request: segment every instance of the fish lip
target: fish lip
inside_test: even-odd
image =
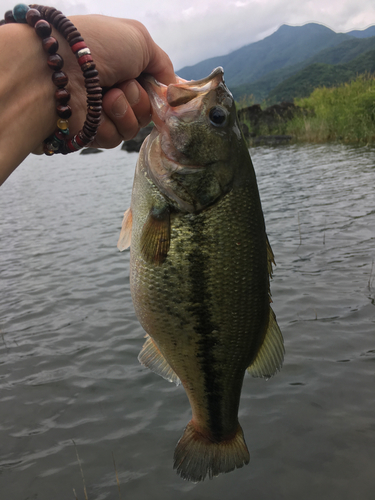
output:
[[[187,88],[201,92],[205,92],[205,88],[207,85],[207,91],[210,89],[214,80],[224,83],[224,69],[220,66],[212,71],[207,77],[197,80],[188,81],[180,78],[176,75],[177,83],[171,84],[167,86],[159,82],[150,74],[142,74],[138,79],[139,82],[146,91],[150,99],[152,112],[151,115],[157,129],[160,131],[165,122],[166,114],[169,108],[173,106],[173,102],[171,102],[168,89],[179,88]]]

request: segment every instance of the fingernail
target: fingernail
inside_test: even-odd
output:
[[[112,106],[111,110],[114,116],[118,117],[122,117],[125,113],[127,109],[127,102],[124,95],[122,93],[115,101]]]
[[[127,100],[131,106],[137,103],[140,97],[140,91],[138,85],[135,81],[132,81],[126,86],[125,91],[125,95],[127,99]]]

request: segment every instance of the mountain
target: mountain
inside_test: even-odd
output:
[[[370,27],[364,30],[354,30],[350,32],[346,33],[349,35],[358,38],[364,38],[371,37],[375,36],[375,26],[370,26]]]
[[[328,47],[332,47],[352,38],[350,35],[337,33],[326,27],[315,23],[310,23],[303,26],[292,27],[287,25],[282,25],[276,32],[262,40],[245,46],[227,55],[207,59],[195,65],[180,69],[177,73],[180,77],[188,79],[199,79],[205,77],[217,66],[223,66],[225,70],[225,79],[228,87],[234,87],[257,80],[269,72],[299,63]]]
[[[293,75],[296,75],[305,68],[318,63],[328,65],[345,64],[354,60],[361,55],[375,49],[375,37],[365,39],[351,38],[335,46],[321,51],[300,63],[282,68],[282,69],[271,72],[255,82],[236,87],[231,87],[232,93],[237,100],[244,95],[253,95],[255,101],[260,102],[267,98],[271,91],[287,80],[290,85],[290,79],[293,79]],[[368,63],[367,67],[361,65],[362,71],[358,66],[357,71],[362,73],[367,71],[372,73],[371,66],[371,60],[365,59]],[[318,81],[314,76],[314,67],[310,72],[313,82]],[[302,80],[306,81],[308,71],[301,76]],[[271,97],[271,101],[275,102],[276,91]],[[321,85],[328,85],[322,80]],[[319,85],[315,85],[314,88]]]
[[[298,82],[305,81],[309,74],[312,78],[312,83],[323,81],[341,82],[345,75],[352,75],[353,68],[342,67],[328,70],[327,65],[346,64],[354,60],[362,54],[375,49],[375,25],[361,31],[356,30],[345,34],[337,33],[326,27],[315,23],[310,23],[303,26],[294,27],[283,24],[276,32],[262,40],[245,46],[229,54],[204,60],[193,66],[185,67],[177,71],[178,76],[188,79],[197,79],[205,77],[217,66],[223,66],[225,70],[225,81],[236,99],[246,95],[252,95],[256,102],[260,102],[270,96],[273,103],[280,90],[272,91],[288,79],[287,85],[281,88],[281,95],[288,93],[285,89],[293,85],[289,79],[293,79],[294,75],[298,75]],[[301,74],[299,73],[311,65],[317,65]],[[367,60],[367,65],[371,67],[371,61]]]

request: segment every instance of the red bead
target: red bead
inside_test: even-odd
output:
[[[70,107],[71,106],[59,104],[56,109],[57,113],[57,114],[60,118],[67,119],[71,116],[72,112],[72,111]]]
[[[66,144],[67,147],[70,152],[75,152],[77,150],[72,143],[72,139],[71,139],[67,141]]]
[[[79,133],[75,138],[76,142],[79,146],[83,147],[88,143],[86,143],[83,141],[82,140],[79,135]]]
[[[84,55],[78,58],[78,64],[81,66],[89,62],[93,62],[93,59],[91,55]]]
[[[54,134],[57,139],[61,141],[64,141],[66,138],[65,134],[61,131],[58,129],[57,129]]]
[[[44,39],[49,37],[51,34],[52,30],[51,26],[48,21],[47,21],[43,19],[39,19],[41,20],[37,21],[34,27],[36,32],[40,38]]]
[[[70,99],[70,93],[64,88],[58,88],[55,93],[55,100],[61,104],[67,104],[67,103]]]
[[[58,87],[65,87],[69,81],[67,76],[64,72],[60,71],[57,71],[52,74],[52,80],[54,84]]]
[[[34,27],[37,21],[38,21],[41,19],[41,15],[39,11],[37,9],[31,8],[26,14],[26,20],[28,24],[32,27]]]
[[[59,54],[52,54],[48,56],[47,63],[50,68],[54,70],[58,70],[62,68],[64,64],[64,62],[62,58]]]
[[[73,53],[76,53],[77,51],[87,47],[86,43],[83,41],[79,42],[78,42],[71,46],[71,51],[72,49]]]
[[[43,48],[47,53],[52,54],[56,53],[59,47],[58,42],[55,37],[50,36],[52,37],[45,38],[42,40],[42,44]]]

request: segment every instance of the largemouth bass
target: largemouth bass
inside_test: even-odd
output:
[[[281,368],[284,352],[283,339],[270,304],[269,282],[274,258],[268,240],[253,166],[237,120],[233,97],[225,85],[222,68],[216,68],[208,78],[165,86],[148,77],[143,83],[151,100],[155,128],[143,144],[136,169],[130,208],[125,213],[118,246],[121,251],[130,246],[130,286],[136,314],[147,335],[139,357],[140,362],[169,381],[182,384],[190,401],[192,417],[175,449],[174,467],[183,478],[197,482],[240,467],[249,462],[249,454],[238,419],[238,409],[245,370],[255,377],[270,377]]]

